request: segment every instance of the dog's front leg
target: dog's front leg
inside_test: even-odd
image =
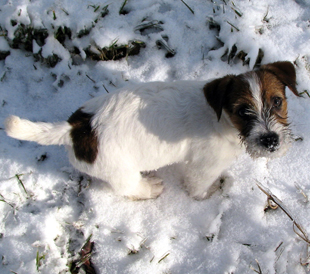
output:
[[[216,184],[219,180],[221,174],[224,171],[215,165],[205,165],[205,162],[200,162],[188,162],[182,165],[183,173],[183,177],[184,183],[186,188],[189,193],[189,195],[195,199],[200,200],[204,199],[208,197],[216,191],[212,186]]]

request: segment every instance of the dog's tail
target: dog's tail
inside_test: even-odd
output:
[[[52,123],[36,122],[32,122],[28,120],[21,119],[16,116],[11,116],[6,119],[5,124],[5,129],[8,136],[21,140],[32,141],[36,142],[42,145],[70,145],[71,143],[70,133],[71,129],[71,125],[66,121],[54,124]]]

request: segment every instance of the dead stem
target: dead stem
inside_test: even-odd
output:
[[[159,263],[169,256],[170,254],[170,252],[166,252],[158,261],[158,263]]]
[[[257,264],[258,270],[257,270],[252,266],[249,267],[253,270],[253,271],[257,273],[262,274],[262,272],[261,268],[257,259],[255,259],[255,260]]]
[[[294,183],[296,184],[294,184],[299,193],[302,194],[305,199],[306,204],[308,201],[309,203],[309,198],[308,197],[305,193],[300,185],[296,182]]]
[[[257,182],[257,185],[259,189],[267,195],[268,200],[270,200],[276,204],[290,219],[293,223],[293,229],[296,234],[303,240],[308,244],[310,244],[310,241],[306,232],[302,226],[298,223],[289,211],[290,210],[286,209],[281,200],[279,199],[273,194],[271,192],[268,188],[263,187],[261,183]],[[299,231],[295,230],[298,229]]]

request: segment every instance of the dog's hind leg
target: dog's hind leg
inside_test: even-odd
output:
[[[121,195],[129,198],[134,200],[149,199],[153,199],[158,197],[162,193],[163,189],[162,180],[159,178],[152,176],[141,176],[141,172],[134,172],[131,170],[124,171],[123,169],[118,171],[114,172],[112,177],[108,180],[111,185],[117,193]]]

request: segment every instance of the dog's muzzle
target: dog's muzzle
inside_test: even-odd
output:
[[[259,137],[259,141],[260,145],[264,147],[267,151],[272,152],[276,151],[279,147],[279,135],[274,132],[269,132],[271,133],[264,134]]]

